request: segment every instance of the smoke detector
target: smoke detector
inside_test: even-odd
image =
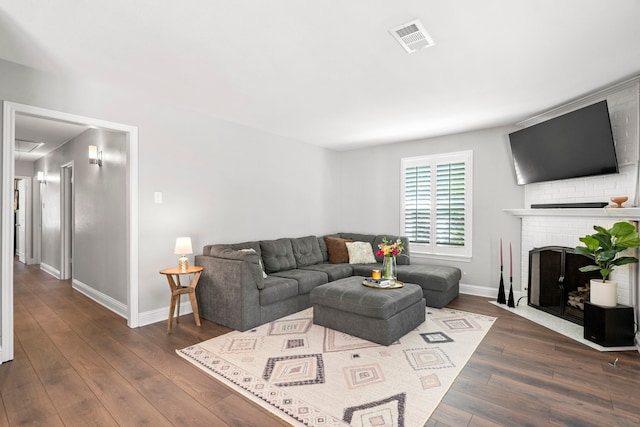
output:
[[[390,29],[389,32],[408,53],[413,53],[424,48],[430,47],[435,45],[433,40],[426,31],[422,23],[417,19],[410,22]]]

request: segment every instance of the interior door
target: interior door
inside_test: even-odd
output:
[[[26,263],[26,213],[27,209],[26,200],[26,187],[25,182],[22,178],[16,181],[17,201],[17,208],[15,217],[16,219],[15,229],[16,233],[16,245],[15,252],[20,262]]]

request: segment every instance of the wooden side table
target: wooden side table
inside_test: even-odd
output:
[[[171,293],[170,309],[167,330],[167,334],[171,334],[172,322],[174,313],[177,309],[176,323],[179,323],[180,309],[180,299],[182,294],[188,294],[190,299],[191,304],[196,325],[201,327],[195,292],[198,281],[203,270],[202,266],[190,266],[184,272],[180,268],[174,267],[161,270],[160,273],[166,276],[170,287]],[[194,274],[193,278],[188,286],[182,286],[180,283],[180,275]]]

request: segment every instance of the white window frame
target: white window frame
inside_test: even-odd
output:
[[[429,243],[409,243],[411,256],[447,260],[470,261],[472,254],[472,216],[473,170],[473,152],[469,150],[459,152],[447,153],[416,157],[401,158],[401,199],[400,214],[402,235],[406,235],[405,212],[405,184],[406,169],[411,167],[431,165],[431,181],[435,182],[436,165],[440,164],[461,162],[465,162],[465,198],[464,202],[465,216],[465,231],[464,246],[436,245],[436,239],[432,236]],[[431,223],[435,230],[436,218],[435,209],[431,209]],[[435,206],[436,191],[431,191],[431,207]]]

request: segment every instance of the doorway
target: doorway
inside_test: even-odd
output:
[[[126,193],[125,197],[127,217],[126,225],[127,293],[127,323],[130,328],[139,326],[138,313],[138,262],[137,258],[138,236],[138,134],[137,127],[110,122],[12,102],[3,101],[3,120],[2,141],[3,145],[2,192],[1,254],[1,323],[0,362],[12,360],[14,355],[13,330],[13,250],[15,231],[13,220],[14,202],[14,183],[15,175],[14,162],[15,116],[21,114],[64,122],[80,124],[101,129],[123,132],[126,136]],[[70,255],[68,267],[70,275],[72,268],[72,239],[69,239],[68,250]],[[69,170],[70,190],[69,201],[73,202],[72,170]]]
[[[26,264],[32,264],[36,263],[34,259],[34,234],[33,225],[34,218],[32,206],[37,206],[34,199],[35,195],[32,185],[33,179],[28,176],[16,176],[14,182],[14,253],[19,262]]]
[[[14,238],[14,253],[20,263],[26,264],[27,252],[27,240],[26,236],[27,222],[26,213],[28,209],[27,202],[25,181],[17,176],[14,180],[14,227],[15,231]]]

